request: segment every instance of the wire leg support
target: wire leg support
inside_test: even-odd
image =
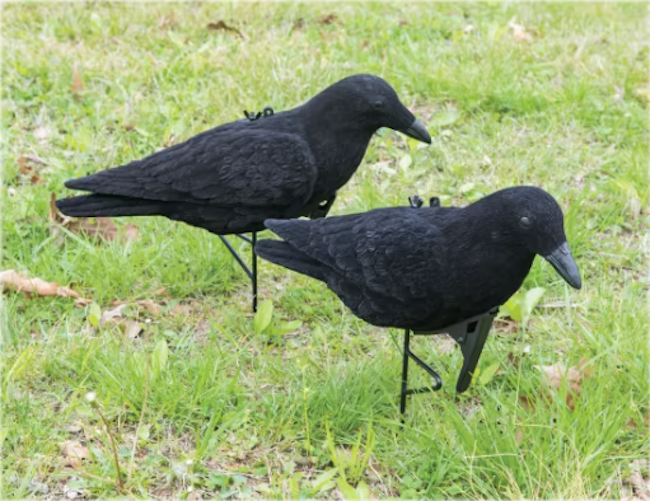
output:
[[[252,239],[244,235],[236,234],[236,236],[251,244],[252,250],[252,270],[248,267],[241,257],[224,235],[218,235],[221,240],[240,266],[250,279],[252,284],[252,304],[253,312],[256,312],[257,308],[257,293],[258,289],[257,285],[257,272],[258,268],[257,257],[254,251],[255,245],[257,241],[257,233],[252,231]]]
[[[254,314],[257,310],[258,294],[258,265],[257,256],[255,252],[255,248],[257,241],[257,232],[252,232],[251,246],[252,252],[252,291],[253,295],[252,300],[252,307]]]
[[[442,386],[442,381],[439,375],[430,366],[411,351],[410,344],[411,331],[405,328],[404,333],[403,364],[402,379],[400,401],[400,412],[402,416],[402,424],[404,414],[406,410],[407,398],[408,395],[431,392],[439,390]],[[415,389],[408,389],[408,373],[409,359],[412,359],[434,379],[434,385]]]

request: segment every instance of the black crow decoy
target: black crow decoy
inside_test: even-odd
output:
[[[222,235],[253,232],[253,246],[258,232],[264,228],[263,220],[326,216],[338,190],[352,177],[360,163],[373,133],[383,126],[430,144],[430,136],[424,127],[400,101],[393,88],[384,80],[376,76],[361,74],[348,77],[330,86],[301,106],[285,112],[246,115],[249,119],[228,123],[202,133],[184,142],[130,163],[66,182],[65,187],[92,193],[56,201],[58,209],[67,216],[143,216],[160,215],[205,229],[220,236],[253,281],[253,304],[256,305],[256,261],[254,256],[252,273]]]
[[[408,333],[450,333],[461,345],[465,361],[457,386],[458,391],[464,391],[468,386],[497,308],[518,290],[528,273],[536,254],[546,258],[567,283],[578,290],[581,286],[581,278],[567,242],[562,211],[553,197],[543,190],[535,187],[522,186],[500,190],[464,208],[442,207],[433,198],[430,206],[416,209],[405,207],[376,209],[365,213],[333,217],[319,220],[266,220],[265,225],[284,240],[262,240],[256,246],[255,252],[262,258],[324,282],[357,316],[373,325],[406,329],[402,411],[405,404],[406,353],[424,367],[424,363],[412,354],[408,347]],[[438,383],[436,389],[441,385],[439,377],[429,368]],[[420,199],[413,206],[420,207]]]

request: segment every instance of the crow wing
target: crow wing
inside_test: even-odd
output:
[[[294,248],[302,252],[320,264],[329,285],[340,295],[348,285],[360,292],[406,302],[427,298],[445,281],[446,271],[442,264],[445,250],[444,240],[440,229],[423,215],[427,210],[446,211],[442,209],[389,208],[374,210],[364,214],[335,217],[312,221],[289,220],[267,220],[264,224]]]
[[[194,137],[185,142],[154,154],[144,159],[84,177],[66,182],[68,188],[90,191],[97,194],[114,195],[170,202],[187,202],[199,204],[225,206],[250,206],[255,207],[296,205],[300,206],[310,199],[317,176],[317,169],[311,152],[305,140],[295,134],[237,128],[229,133],[220,127]]]

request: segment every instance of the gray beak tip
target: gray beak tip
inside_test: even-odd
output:
[[[582,282],[577,265],[571,253],[567,242],[564,242],[552,252],[543,256],[555,269],[562,278],[572,287],[579,290],[582,286]]]
[[[431,145],[431,136],[423,125],[416,119],[407,129],[399,131],[408,136]]]

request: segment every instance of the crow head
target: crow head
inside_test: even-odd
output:
[[[570,251],[564,229],[564,218],[561,208],[553,197],[542,189],[529,186],[519,186],[501,190],[483,199],[474,205],[481,205],[480,209],[485,214],[491,214],[499,220],[499,238],[504,238],[504,243],[521,244],[529,251],[540,255],[549,262],[568,284],[577,289],[581,289],[581,279],[577,265]]]
[[[367,74],[358,74],[346,78],[332,85],[313,98],[309,104],[319,109],[321,114],[328,117],[330,121],[341,126],[352,125],[368,131],[373,132],[382,127],[387,127],[423,142],[431,144],[431,137],[425,128],[401,102],[393,88],[382,78]]]

